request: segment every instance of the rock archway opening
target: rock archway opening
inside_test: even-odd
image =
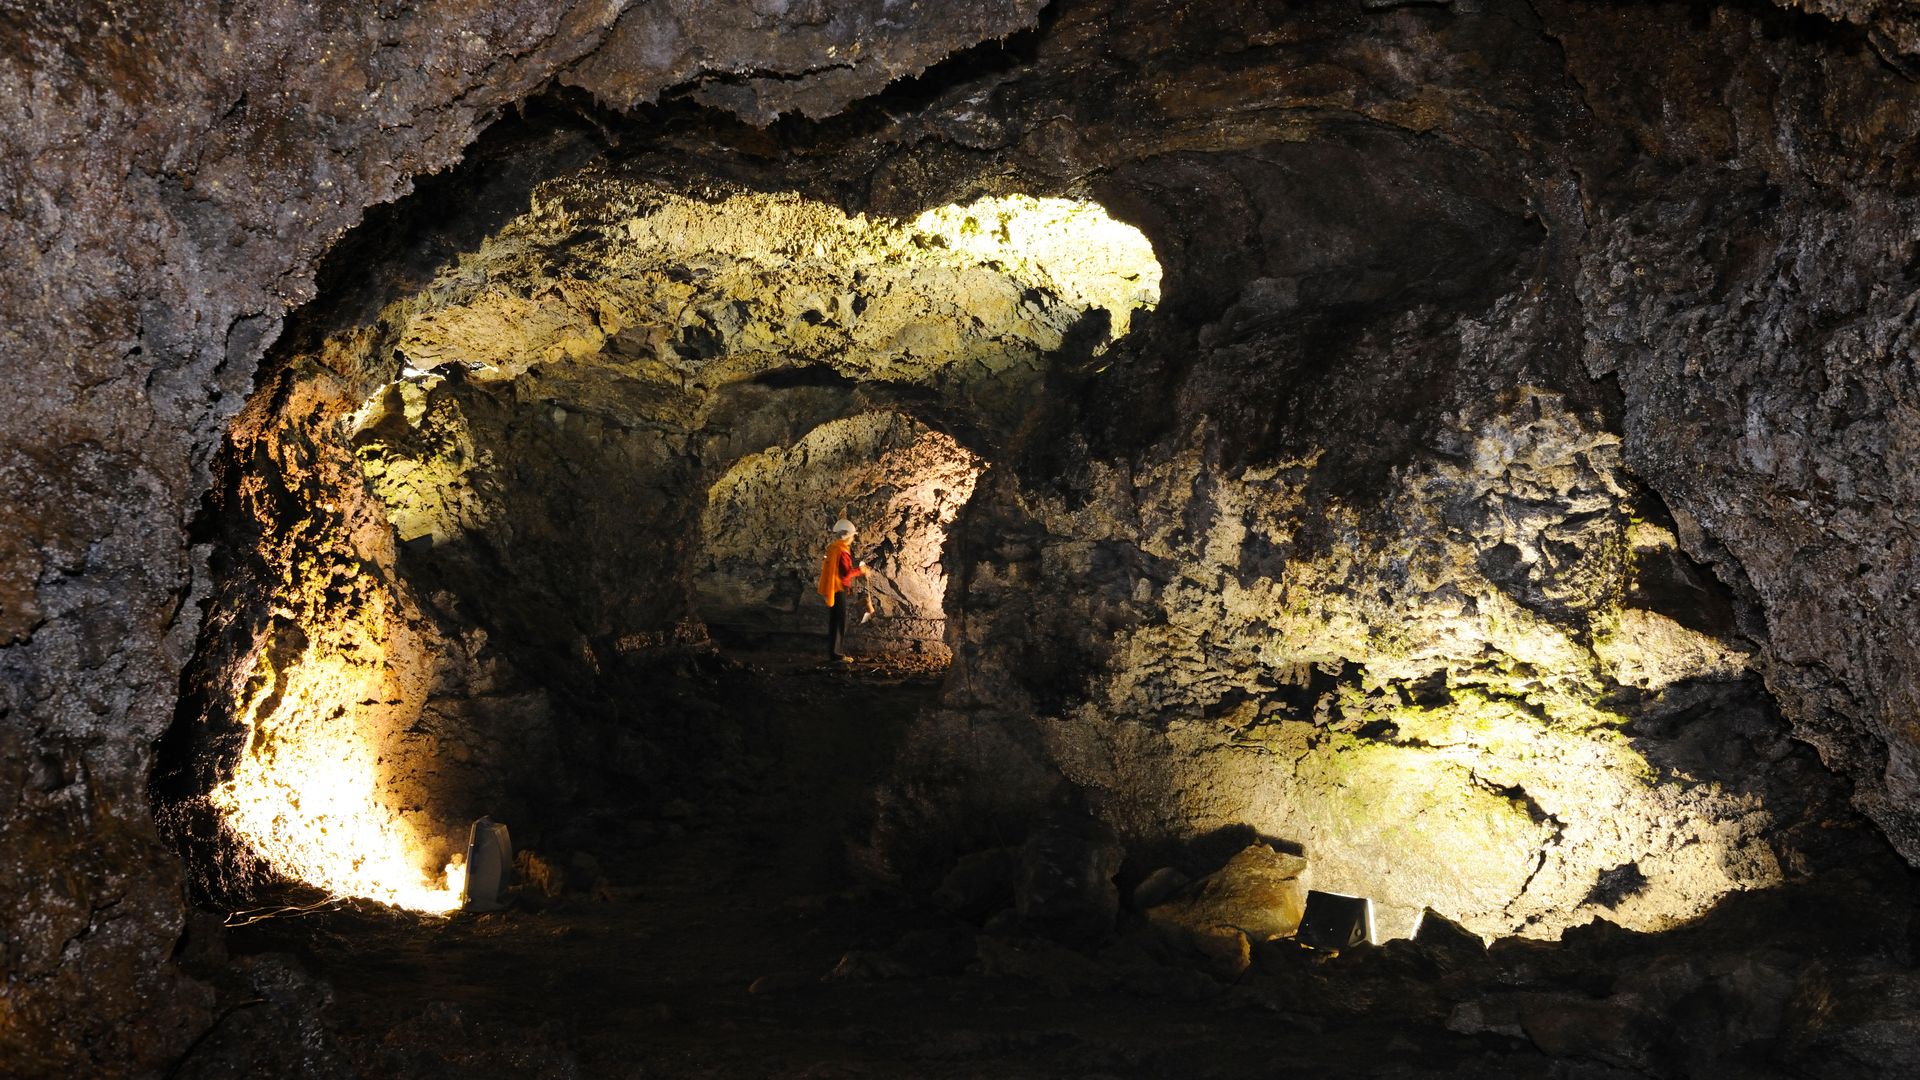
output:
[[[852,655],[890,657],[944,666],[950,655],[945,636],[948,566],[944,557],[948,530],[973,491],[984,461],[952,438],[895,412],[872,412],[831,421],[811,431],[789,447],[775,447],[741,459],[711,486],[702,520],[703,545],[694,580],[698,617],[723,644],[768,646],[820,641],[823,605],[816,591],[822,549],[831,523],[844,516],[860,528],[855,549],[870,573],[850,601],[856,610],[847,646]]]
[[[1468,189],[1444,198],[1377,184],[1351,206],[1304,195],[1295,147],[1160,165],[1201,184],[1232,178],[1277,232],[1244,241],[1270,265],[1222,299],[1208,207],[1180,199],[1138,204],[1161,172],[1118,190],[1183,253],[1183,313],[1114,349],[1162,284],[1153,245],[1090,199],[998,193],[891,216],[853,211],[809,195],[594,162],[533,186],[526,208],[369,317],[291,351],[235,427],[221,494],[230,570],[219,586],[181,727],[215,884],[284,879],[425,911],[455,905],[465,822],[490,813],[549,849],[591,846],[572,826],[615,808],[695,807],[751,753],[735,720],[716,722],[668,687],[693,656],[825,643],[813,581],[829,523],[852,516],[874,574],[856,603],[855,652],[960,670],[963,686],[919,724],[915,748],[962,746],[941,734],[950,717],[993,718],[1007,750],[906,762],[879,795],[870,858],[893,874],[901,852],[1039,828],[1062,789],[1134,853],[1120,880],[1156,869],[1139,861],[1236,828],[1307,851],[1319,891],[1373,898],[1380,937],[1411,935],[1428,907],[1482,935],[1552,936],[1600,916],[1658,930],[1781,877],[1768,794],[1740,775],[1696,776],[1698,753],[1641,737],[1677,708],[1701,708],[1731,733],[1756,709],[1748,644],[1692,607],[1713,591],[1668,530],[1637,520],[1652,502],[1621,465],[1605,396],[1526,353],[1552,349],[1526,319],[1487,316],[1527,302],[1528,283],[1496,268],[1525,258],[1538,230],[1425,150],[1369,133],[1322,164],[1357,174],[1367,159]],[[1679,566],[1689,595],[1635,600],[1655,564]],[[1381,218],[1424,230],[1459,273],[1436,275],[1432,253],[1380,229]],[[900,795],[928,780],[957,787],[929,810]]]
[[[1055,364],[1099,356],[1158,295],[1159,270],[1146,239],[1087,199],[995,195],[899,218],[853,214],[799,194],[680,186],[588,168],[535,186],[530,207],[373,317],[289,354],[234,427],[217,502],[225,564],[170,754],[173,818],[208,889],[232,897],[279,880],[430,913],[459,906],[466,823],[484,814],[512,823],[525,843],[561,852],[588,846],[579,824],[620,806],[642,816],[703,800],[705,779],[736,775],[744,754],[738,722],[682,707],[663,688],[713,647],[823,636],[812,584],[827,526],[843,512],[857,518],[870,575],[852,641],[856,652],[938,667],[947,661],[945,538],[994,448],[1007,441]]]

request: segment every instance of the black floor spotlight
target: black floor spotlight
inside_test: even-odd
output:
[[[1371,899],[1318,891],[1309,891],[1304,913],[1295,938],[1300,943],[1316,949],[1343,950],[1376,940],[1373,907]]]

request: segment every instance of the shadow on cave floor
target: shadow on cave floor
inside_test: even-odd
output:
[[[215,1028],[169,1077],[1566,1077],[1701,1075],[1647,1068],[1637,1034],[1580,1048],[1581,1031],[1608,1041],[1617,1019],[1576,957],[1518,952],[1527,999],[1556,1003],[1573,1061],[1542,1052],[1538,1032],[1448,1031],[1460,996],[1484,998],[1490,984],[1511,978],[1434,951],[1372,950],[1232,983],[1162,959],[1121,935],[1081,952],[1034,937],[996,933],[861,881],[849,861],[912,716],[938,696],[939,676],[925,669],[820,663],[810,652],[761,652],[728,656],[724,679],[697,685],[740,720],[748,758],[760,763],[698,808],[639,823],[592,886],[552,897],[525,895],[508,911],[446,919],[410,916],[367,903],[337,905],[210,933],[219,916],[202,914],[182,953],[187,966],[217,984],[222,1004]],[[1806,900],[1772,899],[1767,922],[1804,918]],[[1712,933],[1747,950],[1743,925]],[[1847,913],[1854,935],[1874,919]]]
[[[858,884],[846,853],[913,714],[936,697],[938,672],[875,661],[832,666],[798,650],[736,654],[727,704],[744,712],[744,736],[773,767],[702,813],[639,825],[629,857],[608,860],[596,886],[489,914],[426,919],[359,902],[208,932],[219,916],[202,915],[182,958],[221,987],[222,1020],[172,1075],[176,1077],[878,1077],[1258,1075],[1278,1056],[1315,1064],[1318,1076],[1369,1075],[1339,1039],[1303,1048],[1319,1021],[1282,1017],[1196,972],[1168,967],[1164,987],[1094,988],[1079,954],[1035,942],[1007,951],[994,976],[978,973],[977,928],[884,890]],[[1477,1043],[1440,1032],[1396,1043],[1411,1057],[1473,1055]],[[1247,1029],[1223,1042],[1221,1024]]]

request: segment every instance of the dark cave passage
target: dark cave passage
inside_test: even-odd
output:
[[[819,652],[825,608],[817,594],[823,511],[835,507],[859,526],[858,550],[870,573],[848,602],[854,610],[848,647],[852,654],[942,665],[951,658],[945,645],[946,549],[947,530],[970,496],[985,462],[952,439],[897,412],[870,412],[831,421],[808,432],[792,447],[775,447],[739,460],[709,488],[702,524],[703,548],[693,581],[698,617],[722,646],[783,642],[797,651]]]
[[[489,813],[535,845],[598,813],[658,811],[739,756],[739,731],[657,707],[678,663],[721,645],[820,653],[825,608],[813,588],[829,524],[845,514],[858,519],[868,577],[853,594],[852,651],[887,665],[946,665],[947,534],[988,462],[979,452],[1003,443],[1057,358],[1101,352],[1158,293],[1159,268],[1145,239],[1086,200],[994,195],[896,220],[854,214],[790,193],[679,193],[692,181],[612,173],[600,162],[535,185],[532,206],[374,319],[287,354],[232,434],[209,526],[220,535],[222,574],[159,785],[201,885],[218,896],[283,879],[430,912],[457,906],[465,822]],[[331,324],[352,294],[319,301],[312,321]]]

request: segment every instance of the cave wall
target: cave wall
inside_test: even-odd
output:
[[[647,668],[705,640],[708,617],[746,635],[818,636],[820,605],[811,588],[826,528],[843,509],[862,521],[877,601],[854,635],[859,652],[942,659],[943,534],[979,472],[980,458],[930,422],[1002,442],[1025,410],[1052,354],[1085,324],[1104,334],[1156,294],[1142,238],[1066,201],[987,200],[909,221],[870,220],[797,195],[731,189],[709,174],[691,199],[638,163],[601,156],[531,185],[524,209],[361,323],[280,352],[227,438],[203,522],[217,555],[207,621],[161,761],[162,819],[190,854],[195,883],[228,902],[286,880],[434,912],[456,902],[447,865],[466,823],[487,812],[534,845],[601,812],[631,814],[681,788],[713,738],[688,739]],[[1122,275],[1095,257],[1104,242],[1147,260]],[[348,291],[314,321],[332,325],[364,302]],[[1035,217],[1060,229],[1052,247],[1026,236]]]
[[[9,418],[0,446],[0,498],[10,509],[0,549],[5,785],[7,924],[1,1054],[29,1072],[143,1070],[179,1052],[209,1021],[206,996],[167,963],[185,918],[177,861],[157,845],[145,795],[151,745],[171,719],[179,670],[196,631],[185,527],[225,419],[245,398],[257,360],[289,307],[306,299],[310,266],[364,206],[400,195],[410,178],[452,162],[488,115],[593,46],[611,13],[601,6],[447,4],[359,17],[297,5],[251,7],[225,19],[215,5],[39,6],[6,15],[5,103],[6,269],[0,270]]]
[[[1222,769],[1153,777],[1152,758],[1177,761],[1260,728],[1269,710],[1328,722],[1327,695],[1241,685],[1260,665],[1312,655],[1328,675],[1346,668],[1417,705],[1421,687],[1387,675],[1418,612],[1449,616],[1466,580],[1422,565],[1425,528],[1392,494],[1462,466],[1478,501],[1515,479],[1516,459],[1474,449],[1492,428],[1525,429],[1544,389],[1593,433],[1625,436],[1599,503],[1556,480],[1520,499],[1560,511],[1576,533],[1673,509],[1672,540],[1600,544],[1506,515],[1528,540],[1471,541],[1486,505],[1438,523],[1434,551],[1480,546],[1468,572],[1565,629],[1604,677],[1589,695],[1695,800],[1703,777],[1726,783],[1697,821],[1724,845],[1719,880],[1653,924],[1802,863],[1808,827],[1836,795],[1789,746],[1757,685],[1726,658],[1760,647],[1758,670],[1785,705],[1794,730],[1848,777],[1855,801],[1904,848],[1905,586],[1875,568],[1905,562],[1909,530],[1868,491],[1900,491],[1900,329],[1893,316],[1915,291],[1904,267],[1907,171],[1898,131],[1908,84],[1887,78],[1886,39],[1763,9],[1619,13],[1545,4],[1536,9],[1380,12],[1363,36],[1335,9],[1293,14],[1284,28],[1192,15],[1101,25],[1126,67],[1060,56],[1046,78],[1097,86],[1110,107],[1069,116],[1054,138],[1003,136],[1005,152],[1042,175],[1100,161],[1102,198],[1143,225],[1167,264],[1167,314],[1100,380],[1064,382],[1052,397],[1094,401],[1037,425],[1073,438],[1033,447],[1020,477],[995,477],[958,535],[962,616],[950,708],[927,719],[890,801],[903,833],[947,842],[967,821],[1009,824],[1073,801],[1149,840],[1223,823],[1264,803]],[[1460,897],[1450,909],[1492,934],[1593,915],[1639,922],[1603,885],[1701,840],[1678,834],[1628,842],[1633,857],[1577,871],[1519,860],[1512,879],[1565,894],[1499,905],[1510,925]],[[1344,587],[1395,614],[1356,617],[1361,634],[1341,645],[1347,613],[1317,607],[1294,639],[1279,616],[1315,589],[1303,558],[1330,547],[1370,553]],[[1345,862],[1333,836],[1393,829],[1412,863],[1472,862],[1423,847],[1418,824],[1282,813],[1254,823]],[[1253,578],[1288,594],[1240,639],[1290,641],[1262,650],[1221,635],[1167,648],[1171,628],[1221,626],[1215,607]],[[1620,662],[1641,651],[1679,663],[1722,690],[1623,700]],[[1255,500],[1297,498],[1302,529],[1221,530],[1214,517],[1247,514],[1247,481],[1258,467]],[[1308,786],[1347,787],[1351,777],[1299,777],[1312,748],[1247,745]],[[1178,151],[1115,161],[1134,148],[1102,131],[1159,126]],[[1516,818],[1530,850],[1567,823],[1540,804]],[[1684,586],[1667,607],[1647,606],[1641,557]],[[1161,727],[1196,696],[1221,703],[1183,739]],[[1683,37],[1697,60],[1642,75],[1642,59]],[[1780,642],[1819,643],[1850,660],[1817,664],[1783,659]],[[1167,586],[1207,564],[1233,567],[1182,601]],[[1698,513],[1708,509],[1752,552],[1755,566],[1729,553]],[[1744,454],[1771,479],[1725,486],[1721,469]],[[1708,637],[1620,640],[1681,619]],[[1841,304],[1832,337],[1805,321],[1827,305],[1826,285]],[[1170,790],[1219,810],[1185,817],[1163,809]],[[1397,893],[1392,860],[1383,847],[1372,891]],[[1567,791],[1570,801],[1625,806],[1627,794]],[[1493,641],[1473,663],[1510,664],[1509,645]],[[1533,655],[1519,669],[1564,673],[1566,661]],[[1722,761],[1686,764],[1709,743],[1730,748]],[[1193,49],[1230,53],[1234,62],[1190,63]],[[1829,395],[1816,370],[1860,384]],[[1775,223],[1820,220],[1814,240]],[[1349,890],[1360,876],[1351,862],[1332,874]],[[1687,725],[1692,749],[1660,746]],[[1802,493],[1781,476],[1825,477]],[[1074,40],[1071,10],[1052,40]],[[1762,768],[1789,782],[1744,783]],[[1130,732],[1127,712],[1155,718]]]
[[[1192,424],[1119,461],[1056,455],[990,476],[953,541],[961,570],[953,597],[957,663],[946,708],[921,721],[895,809],[934,817],[902,826],[916,838],[951,838],[978,821],[1003,834],[1051,813],[1068,787],[1075,805],[1114,826],[1139,859],[1178,861],[1181,847],[1237,828],[1305,847],[1315,887],[1376,900],[1384,933],[1404,937],[1427,906],[1485,935],[1552,935],[1595,916],[1653,931],[1700,913],[1729,893],[1773,885],[1798,868],[1842,796],[1771,710],[1723,593],[1659,522],[1659,504],[1626,471],[1603,409],[1570,410],[1563,394],[1517,378],[1516,361],[1543,353],[1520,288],[1486,316],[1419,330],[1430,357],[1452,363],[1443,419],[1425,428],[1379,490],[1340,490],[1342,442],[1239,465],[1225,459],[1232,401],[1265,395],[1203,363],[1180,392]],[[1358,333],[1342,359],[1378,372],[1336,410],[1370,439],[1386,368],[1408,361],[1410,336]],[[1128,398],[1136,388],[1094,379],[1062,400]],[[1049,429],[1093,428],[1099,421],[1063,407]],[[958,791],[934,784],[959,772]]]
[[[627,5],[446,2],[352,10],[296,4],[45,4],[4,14],[0,186],[8,198],[0,286],[9,419],[0,437],[0,671],[0,812],[7,841],[0,879],[9,894],[0,1052],[24,1070],[142,1072],[178,1053],[208,1023],[207,998],[167,963],[185,918],[177,862],[157,842],[145,796],[152,744],[168,723],[198,619],[185,529],[225,422],[249,392],[255,365],[291,308],[309,299],[315,262],[367,207],[403,195],[412,178],[448,167],[494,115],[594,52]],[[566,76],[591,94],[615,75],[662,87],[768,69],[760,99],[776,110],[799,94],[831,110],[805,73],[761,62],[770,51],[801,52],[786,34],[812,15],[755,8],[750,34],[728,35],[676,69],[640,58]],[[852,66],[880,82],[927,67],[957,43],[920,44],[879,3],[835,5],[837,30],[865,43]],[[1031,7],[970,2],[966,23],[1003,35],[1029,22]],[[699,26],[730,3],[674,6],[674,25]]]
[[[1917,272],[1913,81],[1888,77],[1889,35],[1817,34],[1812,46],[1788,46],[1810,30],[1804,20],[1724,11],[1656,16],[1640,34],[1686,42],[1674,53],[1682,62],[1644,82],[1623,80],[1618,13],[1572,6],[1549,17],[1568,45],[1571,69],[1609,142],[1593,148],[1610,166],[1587,165],[1590,234],[1574,284],[1584,315],[1585,364],[1622,387],[1628,464],[1674,507],[1690,552],[1713,563],[1765,616],[1766,678],[1804,740],[1856,785],[1855,799],[1911,860],[1920,854],[1920,750],[1913,725],[1920,687],[1914,647],[1920,558],[1911,506],[1916,489],[1912,318]]]
[[[580,661],[578,621],[596,613],[528,603],[512,621],[489,617],[485,592],[464,588],[465,552],[445,553],[428,567],[435,534],[389,512],[390,485],[419,480],[394,466],[396,442],[410,452],[399,464],[490,466],[484,412],[474,424],[451,395],[400,382],[368,395],[378,376],[365,364],[380,335],[363,330],[276,372],[231,425],[219,487],[210,496],[211,539],[217,548],[207,622],[188,673],[178,722],[163,741],[155,789],[169,834],[202,855],[189,868],[201,893],[237,903],[264,883],[291,876],[333,892],[442,911],[456,902],[440,871],[466,842],[460,825],[486,813],[531,826],[541,822],[529,802],[563,801],[582,785],[563,765],[569,730],[554,721],[554,689],[522,673]],[[470,486],[457,506],[444,484],[411,506],[435,524],[491,509]],[[540,589],[515,583],[495,591],[538,601]],[[542,499],[549,489],[528,485],[517,496]],[[546,520],[521,508],[530,529]]]

